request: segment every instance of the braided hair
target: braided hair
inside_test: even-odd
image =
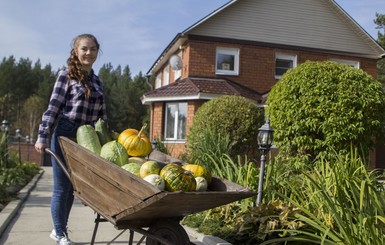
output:
[[[74,38],[72,42],[72,50],[71,48],[70,56],[67,60],[68,71],[68,78],[76,80],[83,85],[86,89],[87,90],[86,95],[87,99],[89,97],[92,91],[89,83],[91,79],[91,77],[89,77],[88,73],[82,69],[82,65],[75,51],[78,45],[79,40],[86,38],[90,39],[94,42],[95,42],[98,52],[100,47],[100,46],[95,36],[94,36],[90,34],[81,34]]]

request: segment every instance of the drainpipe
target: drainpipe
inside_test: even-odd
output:
[[[147,85],[149,86],[152,91],[154,88],[152,84],[151,84],[149,80],[150,80],[151,75],[147,74],[148,75],[145,75]]]

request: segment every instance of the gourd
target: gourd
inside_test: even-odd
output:
[[[182,166],[185,170],[191,171],[193,173],[194,177],[202,177],[206,179],[208,186],[211,182],[212,176],[210,171],[206,168],[200,165],[196,164],[186,164]]]
[[[129,156],[138,156],[142,157],[147,155],[151,152],[152,148],[151,143],[148,138],[143,132],[143,131],[146,127],[146,123],[141,129],[139,132],[135,129],[131,129],[131,128],[125,130],[119,134],[118,141],[120,143],[125,147]]]
[[[140,169],[141,165],[137,163],[130,163],[123,165],[122,168],[127,171],[137,176],[138,177],[140,177]]]
[[[155,174],[159,175],[161,169],[157,162],[155,161],[150,160],[143,163],[140,169],[140,176],[141,178],[145,178],[147,176],[151,174]]]
[[[202,192],[207,190],[208,184],[205,178],[203,177],[195,177],[196,183],[196,191],[198,192]]]
[[[108,142],[112,141],[113,139],[110,131],[106,122],[101,118],[99,118],[95,125],[95,130],[98,136],[100,143],[102,146]]]
[[[87,124],[81,126],[77,129],[76,136],[77,143],[82,146],[89,150],[98,155],[100,155],[101,147],[101,145],[98,137],[94,127],[91,125]]]
[[[160,175],[156,174],[150,174],[143,178],[143,179],[159,189],[160,190],[165,190],[165,182],[163,178]]]
[[[195,177],[193,176],[191,172],[183,169],[180,165],[176,164],[166,164],[168,165],[164,166],[160,172],[160,176],[164,179],[165,183],[165,190],[173,192],[176,191],[190,192],[195,191],[196,187]]]
[[[100,154],[100,156],[113,163],[119,166],[122,166],[128,163],[129,159],[129,157],[125,148],[120,143],[115,140],[108,142],[102,146]]]

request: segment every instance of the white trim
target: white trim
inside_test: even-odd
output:
[[[360,62],[355,60],[339,59],[333,59],[335,58],[329,60],[332,61],[343,64],[354,67],[354,68],[359,69],[360,69]]]
[[[215,65],[215,74],[220,75],[239,75],[240,51],[240,49],[238,48],[218,47],[216,48]],[[227,69],[218,69],[218,55],[220,54],[231,56],[235,57],[234,58],[234,64],[233,70]],[[229,66],[230,66],[230,64],[226,64]]]
[[[186,96],[170,96],[158,97],[154,97],[146,98],[144,95],[142,98],[142,104],[148,104],[152,102],[163,102],[168,101],[166,102],[177,101],[196,100],[209,100],[222,96],[222,94],[214,94],[202,93],[198,93],[198,94]]]
[[[280,53],[279,52],[275,54],[275,64],[277,59],[290,60],[293,62],[293,67],[291,68],[295,68],[297,65],[297,55],[293,54],[290,54]],[[275,79],[277,79],[281,78],[282,75],[277,75],[276,72],[276,64],[275,66],[274,73]]]

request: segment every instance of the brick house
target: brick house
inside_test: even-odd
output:
[[[151,107],[150,124],[150,138],[160,138],[168,148],[171,155],[177,157],[185,151],[186,136],[194,115],[198,108],[207,101],[220,96],[230,94],[243,96],[255,101],[256,105],[261,106],[270,89],[286,71],[308,60],[317,61],[333,60],[362,69],[374,77],[377,77],[376,61],[385,56],[385,50],[337,4],[332,0],[232,0],[175,36],[146,74],[155,76],[154,89],[143,95],[142,102]]]

